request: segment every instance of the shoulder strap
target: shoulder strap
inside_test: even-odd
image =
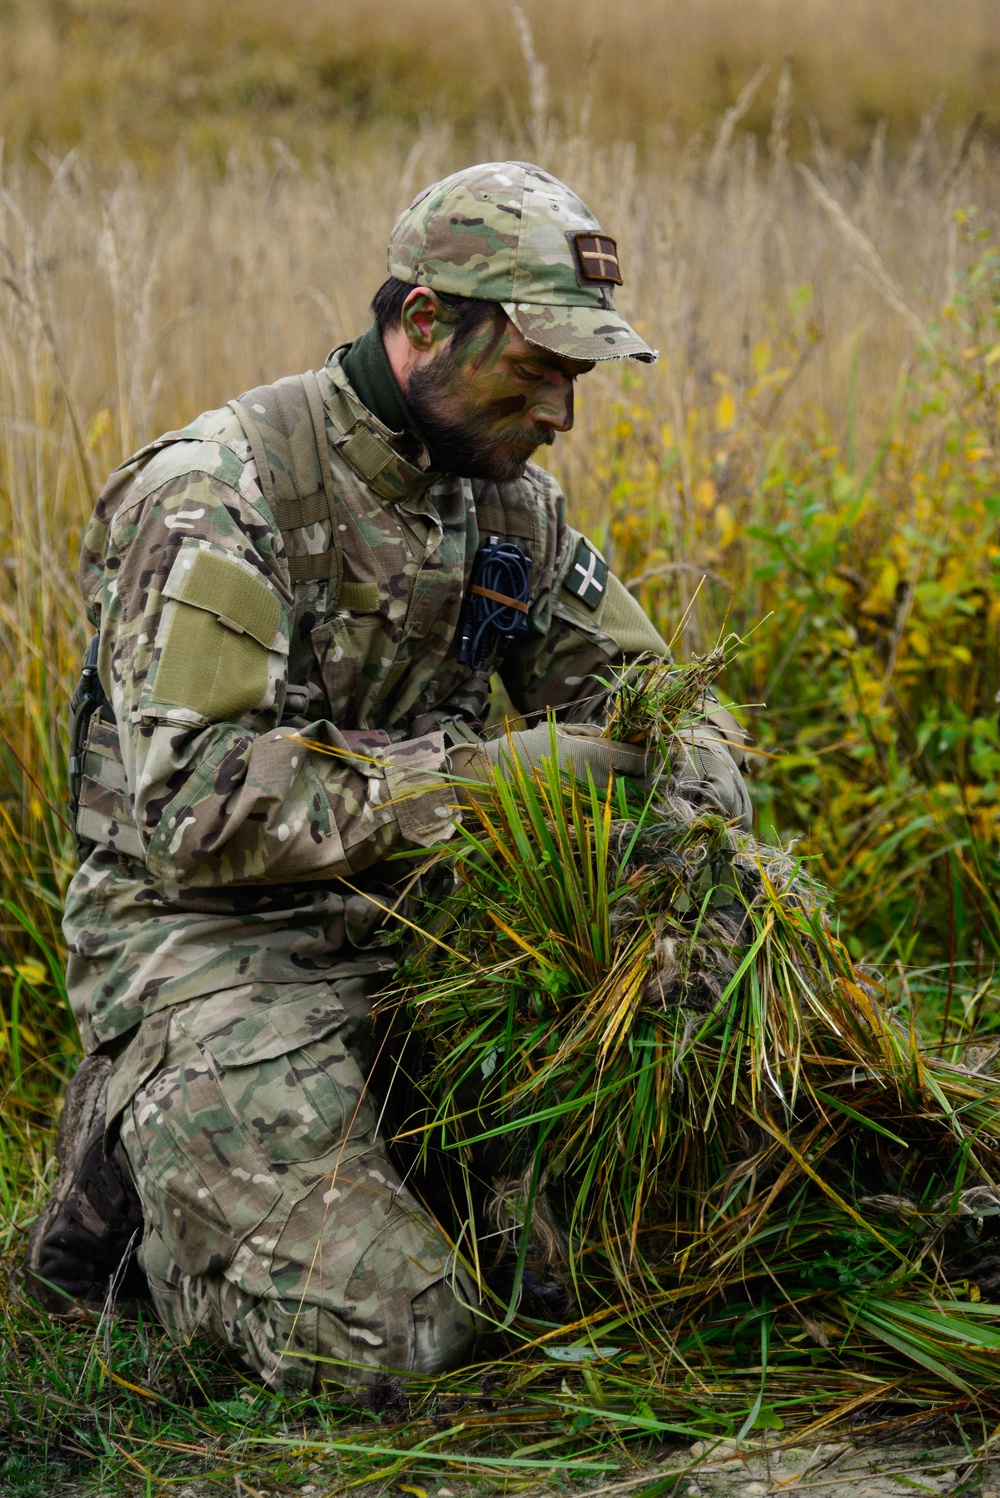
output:
[[[488,535],[495,534],[518,545],[525,551],[531,562],[531,588],[536,590],[541,573],[542,549],[538,514],[535,506],[516,493],[515,485],[498,485],[489,483],[475,500],[477,520],[481,544]]]
[[[510,540],[529,543],[530,554],[534,557],[538,549],[538,530],[537,521],[532,511],[525,505],[505,506],[500,499],[499,492],[495,489],[490,499],[476,499],[477,524],[481,535],[493,533]]]
[[[341,590],[343,571],[338,502],[328,458],[324,408],[315,373],[308,371],[302,375],[286,377],[271,385],[256,387],[228,403],[243,428],[254,458],[264,495],[283,534],[327,519],[331,522],[332,548],[326,553],[289,556],[291,583],[330,577],[336,594]]]
[[[391,445],[376,419],[349,390],[343,388],[332,377],[325,387],[325,408],[335,432],[334,444],[337,454],[358,477],[380,498],[390,502],[396,502],[418,489],[433,484],[436,476],[416,468]]]

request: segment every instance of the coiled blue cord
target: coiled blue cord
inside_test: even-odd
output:
[[[464,602],[460,628],[458,662],[478,671],[500,644],[509,645],[517,634],[527,632],[527,614],[506,604],[472,592],[472,587],[477,586],[526,605],[529,601],[531,558],[513,543],[492,539],[477,550],[470,585]]]

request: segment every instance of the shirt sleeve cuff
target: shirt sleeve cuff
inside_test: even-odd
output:
[[[389,797],[402,837],[413,845],[426,847],[451,837],[460,818],[457,793],[447,773],[447,755],[443,732],[436,731],[423,737],[395,744],[384,751],[385,780]]]

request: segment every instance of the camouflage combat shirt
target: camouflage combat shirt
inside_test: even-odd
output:
[[[115,1040],[176,1002],[250,982],[306,985],[332,973],[370,972],[393,962],[378,928],[385,896],[402,871],[386,857],[448,839],[460,817],[448,779],[446,722],[484,717],[491,674],[497,670],[517,711],[530,714],[551,706],[577,722],[594,714],[595,675],[644,650],[666,649],[653,626],[587,541],[567,524],[560,487],[534,463],[520,480],[503,486],[430,472],[428,456],[361,407],[342,367],[342,348],[315,377],[336,505],[278,525],[244,429],[230,406],[206,414],[122,464],[105,487],[86,534],[80,574],[89,618],[100,636],[99,670],[117,725],[94,725],[89,760],[107,768],[91,798],[89,831],[101,840],[71,881],[65,919],[70,997],[87,1051]],[[501,525],[532,557],[528,631],[476,673],[457,662],[456,629],[481,532]],[[354,462],[336,413],[347,401],[357,419]],[[336,540],[341,574],[327,575]],[[94,820],[110,798],[119,811]]]

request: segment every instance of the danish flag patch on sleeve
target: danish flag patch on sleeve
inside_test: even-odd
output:
[[[564,583],[565,589],[592,611],[596,611],[604,599],[608,572],[607,564],[585,538],[581,537],[575,555],[574,562]]]

